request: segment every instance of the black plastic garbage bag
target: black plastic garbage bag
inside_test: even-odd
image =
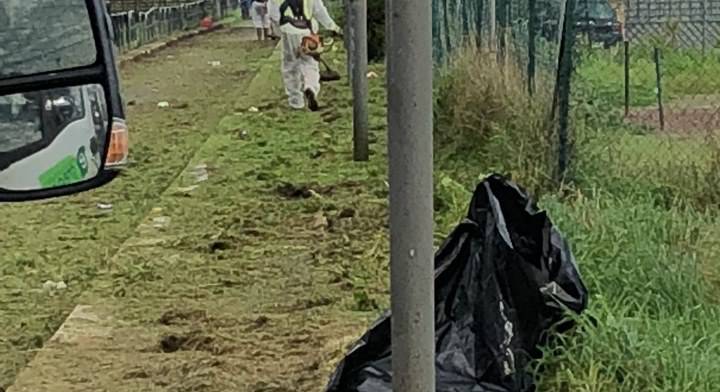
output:
[[[568,310],[579,314],[586,308],[588,295],[568,245],[552,224],[546,213],[538,210],[536,204],[515,184],[495,174],[479,184],[472,199],[467,218],[452,232],[435,256],[435,295],[437,392],[522,392],[535,390],[534,383],[527,366],[532,359],[540,356],[539,345],[547,341],[549,329],[560,332],[571,326],[565,317]],[[337,368],[327,388],[327,392],[392,392],[390,314],[386,313],[359,341]]]

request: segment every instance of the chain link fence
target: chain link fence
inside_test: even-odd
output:
[[[651,189],[664,205],[690,204],[703,206],[720,201],[716,185],[720,177],[720,144],[717,137],[720,124],[720,67],[718,42],[720,1],[674,0],[668,1],[626,0],[621,3],[606,3],[612,6],[612,19],[623,26],[622,42],[608,47],[578,44],[575,51],[576,68],[573,77],[571,124],[572,138],[571,170],[573,178],[589,183],[614,183],[615,187]],[[606,4],[599,0],[586,0],[598,4]]]
[[[624,91],[623,96],[627,120],[635,124],[672,132],[706,132],[720,129],[720,82],[716,76],[720,70],[717,54],[720,35],[720,1],[714,0],[697,1],[693,0],[652,2],[645,0],[626,0],[625,5],[626,31],[626,49],[623,57],[625,70]]]
[[[575,30],[574,21],[566,16],[574,12],[575,0],[433,0],[433,41],[434,59],[439,65],[452,67],[453,60],[470,47],[478,63],[483,63],[483,67],[497,71],[496,79],[501,81],[500,85],[492,87],[493,91],[503,90],[501,99],[508,99],[511,105],[522,102],[514,116],[523,117],[523,105],[532,107],[536,118],[542,117],[541,123],[535,120],[531,127],[535,134],[532,142],[547,161],[541,169],[545,177],[560,180],[568,164],[569,147],[568,126],[571,69]],[[494,81],[484,81],[483,89]],[[520,123],[506,126],[511,127],[521,127]],[[473,75],[465,75],[466,78],[473,79]],[[476,73],[485,72],[479,68]]]
[[[165,36],[198,27],[202,18],[209,15],[219,18],[226,16],[229,12],[237,8],[239,2],[232,0],[196,0],[192,1],[172,0],[113,0],[108,3],[108,8],[111,12],[116,44],[121,52],[137,48]]]

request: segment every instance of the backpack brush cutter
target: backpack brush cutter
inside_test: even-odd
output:
[[[320,72],[320,78],[321,82],[326,82],[337,81],[341,79],[340,73],[332,69],[326,61],[320,56],[325,50],[326,47],[331,47],[335,40],[330,40],[329,44],[325,45],[326,40],[323,40],[317,33],[303,38],[300,49],[302,54],[309,56],[313,58],[324,66],[325,69]]]

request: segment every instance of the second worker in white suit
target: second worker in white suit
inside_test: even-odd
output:
[[[323,0],[271,0],[268,8],[270,19],[279,25],[282,43],[282,73],[289,104],[293,109],[303,109],[306,104],[309,109],[315,112],[318,108],[317,98],[320,91],[320,75],[318,62],[310,56],[303,54],[300,50],[303,38],[317,32],[315,27],[317,22],[330,31],[341,33],[341,30],[329,14]]]

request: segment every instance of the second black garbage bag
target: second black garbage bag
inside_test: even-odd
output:
[[[536,390],[527,364],[540,355],[539,345],[547,341],[549,329],[559,332],[571,326],[566,317],[568,311],[579,314],[586,308],[588,295],[567,242],[553,226],[546,213],[540,210],[524,190],[501,176],[494,175],[487,178],[476,187],[467,216],[451,233],[435,256],[435,330],[437,392],[523,392]],[[358,341],[337,368],[327,388],[327,392],[392,392],[391,345],[391,320],[389,311]]]

